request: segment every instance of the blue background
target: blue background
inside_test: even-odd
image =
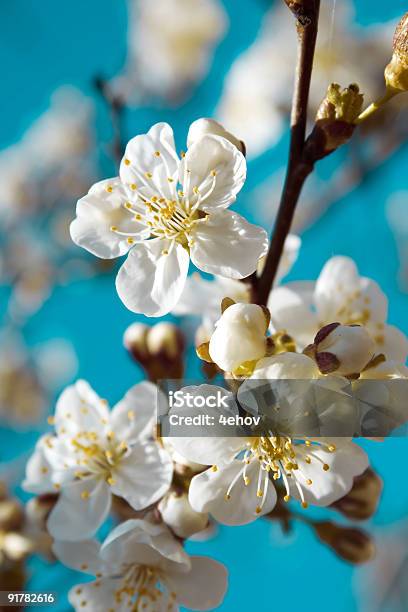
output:
[[[51,95],[58,86],[69,83],[95,98],[102,173],[109,177],[115,170],[103,152],[111,134],[107,111],[94,94],[90,81],[98,73],[112,78],[123,65],[126,54],[127,9],[123,0],[73,0],[69,2],[14,0],[0,3],[2,82],[1,123],[0,148],[16,142],[35,118],[47,109]],[[230,570],[230,587],[222,608],[227,611],[280,608],[311,610],[315,603],[330,608],[331,612],[351,612],[358,608],[352,585],[353,569],[335,558],[325,547],[318,545],[306,526],[298,525],[290,539],[285,539],[276,527],[261,521],[245,527],[220,530],[217,538],[203,543],[190,543],[187,548],[196,554],[209,554],[224,562]],[[408,296],[400,291],[397,282],[398,261],[395,243],[385,218],[385,201],[391,191],[407,188],[408,146],[405,145],[360,187],[337,203],[304,234],[301,255],[289,277],[293,279],[314,279],[329,256],[336,254],[349,255],[355,259],[362,274],[374,278],[387,294],[390,302],[389,320],[408,333]],[[47,303],[30,321],[24,333],[29,345],[56,336],[66,336],[72,341],[79,358],[79,376],[88,379],[101,396],[114,402],[141,377],[141,372],[131,363],[122,347],[122,333],[137,318],[124,308],[114,291],[113,274],[55,289]],[[224,75],[237,55],[255,39],[263,13],[270,4],[267,0],[223,0],[230,17],[230,31],[217,49],[210,73],[185,104],[178,108],[142,108],[127,113],[126,132],[127,137],[146,130],[157,120],[168,120],[173,126],[181,149],[190,122],[200,116],[210,116],[220,94]],[[405,458],[408,449],[405,440],[368,445],[373,465],[386,481],[380,509],[374,520],[375,525],[388,525],[405,516],[408,508],[408,491],[403,476],[395,466]],[[269,167],[271,172],[282,165],[288,142],[284,137],[277,147],[249,165],[249,178],[239,205],[253,221],[258,218],[251,205],[250,193]],[[36,560],[29,565],[33,575],[29,588],[55,590],[63,594],[78,577],[65,568]],[[356,4],[358,23],[365,24],[397,17],[406,10],[406,2],[401,0],[385,3],[359,0]],[[11,458],[30,449],[37,436],[36,432],[17,434],[2,429],[0,436],[2,459]],[[68,609],[62,595],[57,609]]]

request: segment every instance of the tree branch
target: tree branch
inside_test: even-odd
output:
[[[298,56],[292,105],[290,145],[287,171],[279,208],[264,269],[255,288],[254,297],[255,301],[260,304],[265,304],[273,284],[283,250],[286,238],[289,232],[301,190],[306,178],[313,169],[313,162],[305,160],[302,155],[305,142],[305,137],[309,94],[316,40],[317,36],[320,0],[303,0],[303,2],[286,2],[297,18],[298,44]]]
[[[107,106],[110,112],[113,135],[111,147],[113,156],[118,165],[120,164],[124,151],[124,145],[122,136],[123,132],[123,118],[125,106],[124,101],[121,97],[113,94],[108,82],[101,77],[96,77],[94,81],[97,90],[100,94]]]

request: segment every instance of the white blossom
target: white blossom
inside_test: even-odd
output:
[[[208,526],[209,522],[209,518],[207,513],[196,512],[190,505],[187,494],[174,491],[169,491],[163,498],[158,505],[158,509],[164,522],[169,526],[175,535],[182,538],[188,538],[195,534],[205,530]]]
[[[170,311],[178,301],[186,281],[190,258],[197,267],[206,272],[237,279],[250,275],[256,268],[258,260],[266,252],[267,244],[266,232],[262,228],[249,224],[243,217],[226,209],[233,203],[245,180],[247,164],[241,152],[225,138],[214,135],[206,135],[196,140],[181,159],[177,155],[172,131],[169,125],[161,122],[152,127],[146,135],[137,136],[128,143],[118,177],[98,183],[78,202],[77,215],[70,228],[73,241],[101,258],[114,258],[131,252],[117,275],[116,285],[119,296],[130,310],[150,316],[160,316]]]
[[[301,349],[311,343],[318,330],[325,325],[336,322],[346,325],[361,325],[369,332],[375,344],[375,352],[384,354],[388,359],[405,364],[408,352],[408,341],[404,334],[394,326],[387,324],[388,306],[387,298],[376,282],[366,277],[360,277],[356,265],[351,258],[336,255],[325,264],[316,282],[303,281],[290,283],[273,289],[269,297],[268,306],[271,313],[271,322],[274,328],[279,330],[284,329],[296,340],[297,346]]]
[[[113,530],[102,545],[92,540],[78,543],[62,542],[55,542],[53,547],[56,555],[65,565],[94,575],[98,578],[93,582],[77,585],[69,591],[69,601],[76,611],[88,610],[94,612],[113,610],[120,612],[130,609],[157,612],[167,610],[178,611],[178,605],[195,610],[207,610],[216,608],[222,602],[227,586],[227,570],[223,565],[207,557],[189,556],[164,524],[152,524],[145,520],[129,520]]]
[[[333,323],[321,328],[315,338],[313,347],[316,360],[322,373],[336,372],[338,374],[343,375],[360,374],[375,355],[375,345],[374,341],[367,330],[363,327],[359,325],[342,325],[337,323]]]
[[[48,519],[48,529],[53,537],[66,540],[79,540],[92,536],[107,517],[110,509],[112,494],[122,497],[136,510],[143,509],[160,499],[169,487],[172,477],[172,463],[169,456],[151,437],[158,391],[153,384],[146,382],[135,385],[111,411],[85,381],[80,381],[63,392],[57,403],[54,421],[56,434],[45,434],[38,442],[34,453],[27,464],[26,478],[23,484],[25,490],[38,494],[59,492],[58,500]]]

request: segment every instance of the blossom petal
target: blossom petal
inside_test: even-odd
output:
[[[111,495],[109,485],[104,481],[90,477],[83,480],[76,481],[62,487],[59,498],[47,521],[47,527],[51,535],[56,539],[70,541],[81,540],[91,538],[105,520],[109,512],[111,504]]]
[[[124,498],[133,508],[139,510],[147,507],[162,497],[170,486],[173,472],[173,464],[167,452],[160,448],[158,444],[154,442],[150,443],[138,444],[131,448],[130,453],[117,464],[112,472],[113,479],[112,492],[117,495]]]
[[[276,331],[285,330],[289,335],[293,337],[297,344],[299,349],[302,349],[313,341],[315,335],[318,329],[318,322],[315,314],[311,309],[314,285],[314,283],[308,282],[302,282],[300,283],[291,283],[284,286],[277,287],[273,289],[269,296],[268,305],[271,315],[271,324]]]
[[[229,493],[229,498],[226,498],[227,491],[234,479],[244,467],[243,461],[236,460],[226,466],[220,466],[217,472],[209,469],[193,478],[190,485],[189,494],[189,501],[194,510],[201,512],[210,512],[218,522],[228,525],[241,525],[246,524],[271,511],[276,504],[277,496],[272,482],[269,483],[266,499],[261,510],[257,511],[260,504],[260,499],[257,495],[257,485],[259,464],[254,460],[247,468],[246,474],[250,480],[248,486],[244,485],[243,477],[241,475]]]
[[[226,592],[228,584],[228,572],[225,566],[213,559],[207,557],[193,556],[191,559],[191,570],[188,572],[168,572],[168,577],[174,588],[177,602],[187,608],[195,610],[212,610],[218,607],[222,602]]]
[[[298,458],[299,469],[296,473],[296,477],[302,487],[306,502],[318,506],[328,506],[348,493],[353,485],[354,478],[364,472],[368,465],[368,458],[363,449],[356,444],[343,440],[333,440],[337,449],[333,452],[314,446],[304,448],[305,455],[311,457],[310,464]],[[290,480],[291,494],[295,499],[300,499],[299,491]],[[312,483],[310,486],[305,483],[309,478]],[[322,469],[325,464],[328,468]]]
[[[166,123],[157,123],[149,130],[147,134],[139,135],[130,140],[126,147],[125,154],[120,167],[120,177],[124,184],[137,187],[135,192],[150,200],[153,196],[160,196],[170,199],[175,199],[176,195],[177,177],[179,159],[176,152],[172,128]]]
[[[227,211],[221,211],[208,216],[206,222],[197,224],[192,234],[191,258],[193,263],[200,269],[206,272],[234,279],[245,278],[256,270],[258,261],[266,252],[268,245],[267,233],[263,228],[251,224],[238,214]]]
[[[119,179],[115,178],[102,181],[93,185],[88,194],[78,201],[75,220],[71,223],[70,230],[72,240],[78,245],[100,258],[107,259],[115,258],[126,254],[131,247],[127,240],[129,234],[135,240],[144,238],[149,232],[144,225],[134,219],[134,218],[124,206],[130,197]],[[112,230],[113,226],[126,235],[119,234]]]
[[[84,431],[103,432],[104,424],[108,422],[109,412],[105,401],[101,399],[85,380],[79,380],[73,385],[68,386],[61,394],[57,402],[55,414],[55,428],[59,435],[75,436],[80,431]]]
[[[144,381],[131,388],[120,402],[115,405],[110,416],[110,421],[111,427],[115,434],[118,438],[125,441],[129,444],[133,444],[137,441],[152,435],[154,425],[156,418],[156,412],[159,390],[157,386],[148,381]]]
[[[101,571],[102,567],[102,562],[100,556],[100,552],[101,544],[96,540],[87,540],[71,542],[56,540],[52,544],[52,549],[56,557],[65,565],[70,568],[88,573],[94,575]]]
[[[200,198],[199,208],[204,211],[212,211],[216,209],[224,209],[234,202],[246,179],[246,163],[245,158],[235,145],[223,137],[212,135],[205,135],[194,142],[187,152],[180,165],[179,181],[182,185],[186,196],[192,204],[196,204]]]
[[[222,464],[229,463],[242,447],[242,438],[236,437],[220,437],[172,437],[168,439],[172,447],[181,455],[189,461],[204,465]]]
[[[115,612],[124,612],[129,610],[129,599],[123,593],[119,601],[117,594],[123,586],[123,578],[114,578],[104,577],[95,581],[77,585],[70,589],[68,596],[69,601],[75,610],[85,610],[88,612],[98,612],[110,610],[115,610]]]
[[[158,317],[168,313],[178,301],[184,287],[189,265],[189,257],[185,248],[178,244],[172,248],[167,241],[160,239],[156,240],[150,240],[136,246],[129,254],[128,258],[119,270],[116,280],[116,287],[120,298],[128,309],[134,312],[153,317]],[[164,250],[169,250],[168,254],[163,254]]]
[[[404,333],[396,327],[391,325],[375,324],[366,327],[372,334],[377,346],[377,352],[385,354],[388,360],[398,362],[402,364],[406,363],[408,352],[408,340]]]

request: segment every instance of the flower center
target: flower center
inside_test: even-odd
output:
[[[154,155],[162,161],[161,176],[164,175],[168,184],[164,187],[162,183],[163,179],[155,178],[153,172],[140,172],[132,164],[132,169],[136,176],[140,178],[143,184],[142,191],[151,182],[151,191],[156,194],[149,197],[140,192],[137,184],[133,183],[128,186],[135,193],[135,198],[123,204],[124,209],[133,216],[133,220],[146,226],[150,231],[150,238],[160,238],[169,240],[180,243],[186,247],[192,246],[193,242],[192,234],[198,225],[207,221],[209,215],[199,210],[200,206],[214,191],[217,180],[217,172],[213,169],[200,185],[191,185],[191,171],[185,166],[182,184],[177,184],[177,181],[170,176],[165,158],[160,151],[156,151]],[[140,232],[123,231],[114,224],[110,228],[115,234],[126,237],[128,244],[133,244]],[[109,184],[106,189],[111,193],[115,188]],[[131,165],[131,160],[125,160],[126,165]],[[167,250],[162,252],[167,255]]]
[[[117,604],[125,602],[132,612],[140,612],[141,610],[164,609],[171,610],[176,608],[176,593],[169,590],[166,580],[165,574],[157,568],[143,565],[127,565],[125,571],[121,585],[115,592],[115,599]]]
[[[258,463],[258,473],[256,494],[260,501],[255,510],[257,514],[261,513],[267,497],[267,493],[270,479],[276,480],[281,479],[285,488],[284,501],[289,501],[291,494],[291,484],[297,489],[303,508],[307,507],[304,494],[304,488],[312,485],[313,481],[304,474],[300,463],[305,463],[309,465],[313,462],[319,463],[324,471],[328,471],[331,467],[322,460],[315,450],[321,448],[329,452],[335,452],[335,445],[317,441],[303,440],[295,440],[287,436],[275,436],[269,431],[269,435],[255,438],[250,438],[247,443],[246,448],[241,451],[243,466],[231,482],[225,496],[226,501],[230,500],[232,490],[236,483],[242,479],[245,486],[249,485],[251,480],[247,473],[249,467],[254,461]],[[219,469],[214,465],[215,470]]]
[[[115,484],[112,475],[112,471],[119,463],[128,449],[127,445],[123,442],[116,442],[113,432],[107,433],[107,444],[101,444],[97,433],[86,431],[80,431],[71,441],[76,457],[77,465],[83,467],[74,474],[79,479],[85,478],[91,475],[96,475],[104,478],[109,485]]]

